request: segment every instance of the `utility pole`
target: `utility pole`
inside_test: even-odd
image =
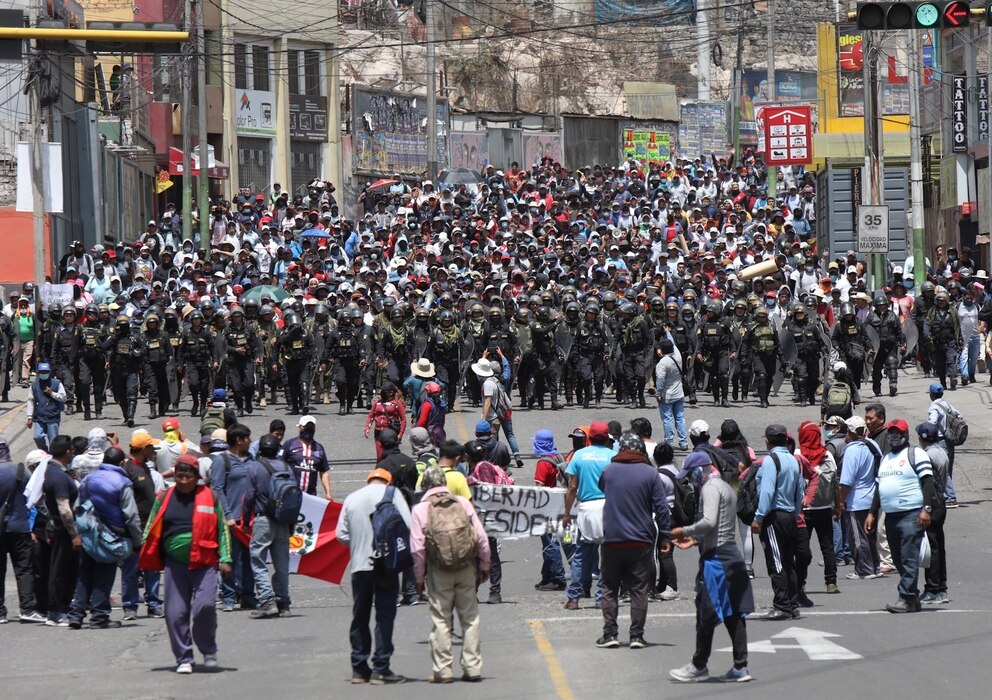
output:
[[[209,184],[207,115],[206,78],[206,53],[204,29],[203,0],[194,1],[196,12],[197,64],[198,124],[200,175],[198,197],[201,245],[205,246],[209,238],[209,231],[208,220],[210,210],[209,201]]]
[[[740,137],[741,103],[743,91],[743,75],[742,68],[744,47],[743,42],[744,34],[743,7],[738,7],[737,22],[738,27],[737,36],[736,58],[733,78],[732,82],[734,86],[732,118],[733,118],[732,131],[733,153],[734,163],[739,164],[740,160]]]
[[[183,240],[192,239],[192,192],[193,182],[192,177],[191,156],[193,123],[191,105],[191,63],[192,57],[188,47],[181,59],[182,141],[182,164],[183,172],[182,187],[182,232]],[[186,0],[185,7],[184,27],[187,32],[191,30],[193,18],[192,0]]]
[[[767,0],[768,19],[766,40],[767,44],[767,74],[766,79],[768,87],[768,103],[774,103],[776,96],[775,63],[774,47],[775,43],[774,20],[774,0]],[[766,177],[767,185],[767,195],[769,200],[774,200],[776,194],[777,174],[776,166],[768,165]]]
[[[863,35],[864,47],[863,79],[865,104],[864,117],[865,147],[865,169],[867,177],[867,193],[863,193],[863,201],[871,205],[884,205],[883,158],[878,116],[880,103],[877,55],[879,53],[871,34],[866,31]],[[884,265],[885,256],[881,254],[870,254],[867,273],[872,277],[870,288],[881,289],[884,275],[879,271]]]
[[[435,50],[435,33],[434,0],[425,0],[426,17],[427,65],[427,125],[427,178],[436,184],[438,172],[437,147],[437,87],[436,83],[437,77]]]
[[[696,21],[698,34],[697,39],[697,96],[699,100],[709,100],[711,96],[710,87],[710,31],[709,10],[706,6],[706,0],[697,0]]]
[[[41,301],[41,291],[46,279],[46,247],[45,222],[44,175],[42,159],[42,133],[43,119],[41,101],[41,92],[43,65],[43,60],[38,53],[38,41],[32,38],[29,46],[34,70],[30,72],[33,84],[30,94],[32,133],[32,188],[33,210],[33,240],[36,253],[34,259],[35,295],[35,317],[40,319]],[[30,22],[31,26],[37,26],[38,11],[36,3],[31,3]]]
[[[910,171],[912,232],[912,253],[914,265],[914,289],[918,293],[926,279],[924,214],[923,199],[923,175],[921,145],[921,119],[920,100],[921,64],[919,34],[915,29],[909,29],[910,66],[909,87],[909,109],[911,158]]]

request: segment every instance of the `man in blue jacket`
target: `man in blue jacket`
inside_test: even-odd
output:
[[[141,522],[135,500],[130,475],[120,466],[125,460],[125,454],[118,448],[110,448],[105,454],[105,462],[95,471],[90,473],[80,484],[80,502],[91,501],[98,519],[115,533],[130,538],[135,549],[140,548],[142,539]],[[100,562],[90,556],[84,548],[80,548],[79,574],[76,589],[68,615],[70,629],[80,629],[87,612],[90,611],[90,627],[96,629],[116,628],[121,626],[121,622],[110,620],[111,607],[110,597],[119,564]]]
[[[276,472],[284,472],[295,478],[290,468],[276,456],[281,448],[279,440],[270,433],[260,437],[257,458],[248,465],[248,492],[246,499],[254,516],[254,524],[249,547],[251,567],[253,574],[259,607],[250,614],[251,619],[262,619],[290,614],[289,577],[289,541],[291,530],[289,525],[282,524],[269,517],[266,510],[270,496],[270,478]],[[266,560],[272,560],[273,572],[270,578]]]
[[[24,465],[13,465],[6,439],[0,437],[0,516],[4,520],[3,534],[0,538],[0,624],[7,624],[7,612],[4,594],[8,554],[13,566],[19,598],[19,622],[24,623],[42,623],[46,618],[37,611],[32,560],[31,519],[23,492],[30,475]]]
[[[799,619],[799,589],[795,558],[799,534],[797,520],[801,512],[804,490],[804,486],[799,464],[787,447],[787,430],[783,425],[773,424],[766,427],[765,440],[770,455],[762,460],[756,478],[758,494],[758,506],[751,526],[752,532],[757,533],[764,548],[767,567],[774,594],[773,609],[763,617],[771,621]]]

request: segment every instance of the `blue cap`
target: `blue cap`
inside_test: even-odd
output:
[[[212,393],[212,399],[216,401],[224,401],[227,397],[227,393],[225,389],[221,388],[215,388]]]
[[[37,372],[51,372],[51,368],[50,364],[46,362],[43,362],[38,364],[37,368]]]
[[[475,429],[475,434],[480,435],[491,434],[492,430],[492,426],[487,420],[481,420],[476,423]]]
[[[707,453],[700,451],[694,451],[688,454],[683,462],[682,467],[677,475],[677,479],[684,479],[697,467],[704,467],[713,463]]]
[[[940,395],[944,394],[944,389],[943,385],[939,382],[932,382],[929,387],[929,394]]]

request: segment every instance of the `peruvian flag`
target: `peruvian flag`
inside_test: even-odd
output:
[[[319,497],[304,494],[301,512],[296,527],[290,532],[290,552],[289,571],[340,585],[350,559],[350,551],[348,547],[338,542],[336,536],[336,528],[342,508],[342,503],[331,502]]]

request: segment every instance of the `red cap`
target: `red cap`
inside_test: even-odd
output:
[[[890,422],[886,427],[886,429],[895,429],[901,432],[909,434],[909,429],[908,425],[906,421],[902,419],[897,419]]]
[[[604,437],[609,436],[609,427],[607,422],[601,421],[595,421],[590,424],[588,435],[589,438]]]
[[[190,454],[183,454],[175,461],[174,467],[177,468],[181,465],[199,471],[199,463],[196,457]]]
[[[163,431],[180,431],[180,424],[178,419],[174,417],[163,419],[162,426]]]

